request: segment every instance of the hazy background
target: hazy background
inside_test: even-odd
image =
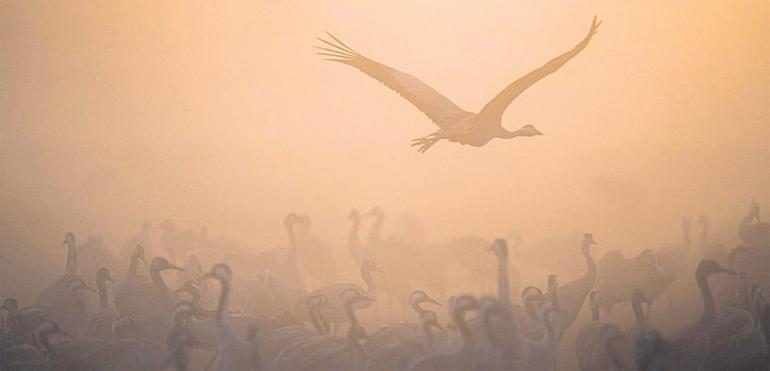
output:
[[[737,242],[733,231],[752,198],[770,208],[770,1],[595,1],[588,3],[525,1],[404,1],[254,1],[215,3],[176,1],[0,1],[0,235],[7,246],[58,246],[64,232],[103,235],[108,244],[118,244],[145,219],[155,223],[171,217],[182,227],[208,226],[209,234],[230,236],[254,245],[282,242],[281,217],[294,210],[314,215],[314,229],[338,247],[344,240],[348,210],[382,205],[390,215],[407,212],[422,219],[433,241],[471,233],[492,237],[518,228],[529,238],[566,235],[579,230],[593,231],[603,246],[634,248],[679,238],[679,217],[707,213],[726,244]],[[321,61],[311,48],[326,29],[367,56],[417,76],[468,110],[475,111],[511,81],[575,45],[586,34],[594,13],[604,20],[598,35],[582,54],[518,98],[505,114],[503,124],[510,129],[533,122],[546,136],[493,142],[479,149],[441,142],[424,155],[409,147],[410,139],[435,131],[431,122],[403,99],[353,68]]]

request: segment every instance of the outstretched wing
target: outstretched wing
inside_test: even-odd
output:
[[[577,45],[572,49],[565,53],[551,60],[542,66],[520,78],[509,85],[490,101],[483,108],[479,114],[481,122],[488,121],[483,119],[483,117],[494,117],[502,115],[511,102],[529,87],[541,79],[556,71],[583,50],[587,46],[593,35],[597,33],[598,28],[601,23],[594,16],[592,24],[587,36]]]
[[[472,114],[464,110],[433,88],[413,76],[372,60],[360,54],[342,42],[327,31],[327,35],[334,41],[329,41],[318,38],[327,47],[317,46],[318,54],[327,57],[325,60],[343,63],[354,67],[382,83],[410,102],[426,115],[437,125],[442,128],[450,127],[454,124]]]

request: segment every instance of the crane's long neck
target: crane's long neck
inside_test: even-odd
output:
[[[164,290],[164,292],[169,291],[169,289],[160,275],[161,269],[160,269],[156,267],[151,267],[150,272],[151,278],[153,282],[154,285],[159,288]]]
[[[510,308],[511,304],[510,289],[508,267],[508,257],[504,254],[500,254],[503,256],[498,256],[498,299],[500,303],[506,310]]]
[[[78,312],[81,316],[85,316],[86,314],[86,308],[85,303],[82,297],[80,292],[85,290],[78,289],[76,289],[70,293],[77,306]]]
[[[590,252],[590,246],[585,244],[582,248],[582,252],[585,260],[587,269],[583,277],[588,277],[592,279],[596,274],[596,265],[594,260]]]
[[[9,313],[8,317],[9,327],[12,328],[16,328],[21,325],[21,321],[19,317],[20,311],[17,305],[8,305],[6,307]]]
[[[68,254],[67,252],[66,269],[65,275],[69,276],[77,276],[77,255],[75,243],[68,241],[67,244]]]
[[[351,228],[348,239],[348,249],[350,257],[354,259],[354,261],[359,262],[361,255],[361,242],[359,238],[360,221],[360,217],[354,216],[352,219],[352,223]]]
[[[99,277],[97,281],[97,287],[99,295],[99,309],[105,309],[109,307],[108,297],[108,293],[106,285],[106,277]]]
[[[323,335],[325,332],[325,330],[321,324],[318,313],[319,311],[318,305],[314,305],[309,308],[308,315],[309,313],[309,319],[314,328],[319,335]]]
[[[294,230],[293,224],[286,225],[286,230],[289,242],[289,247],[288,254],[287,263],[293,264],[297,258],[297,243],[296,234]]]
[[[346,317],[351,327],[356,326],[360,326],[359,321],[358,323],[357,317],[353,308],[353,302],[352,300],[347,302],[344,305],[344,309]]]
[[[498,137],[505,139],[510,139],[527,135],[523,129],[518,129],[513,131],[509,131],[504,128],[501,127],[501,131],[498,135]]]
[[[419,302],[415,300],[410,300],[409,303],[410,308],[418,314],[418,316],[422,316],[426,311],[426,310],[422,308]]]
[[[367,288],[366,295],[371,298],[376,298],[377,294],[377,285],[371,274],[371,270],[362,265],[361,270],[361,274],[362,278],[366,284]]]
[[[219,299],[217,307],[217,324],[220,326],[224,326],[229,324],[229,309],[230,287],[230,283],[228,279],[221,279],[221,290]]]
[[[139,254],[135,253],[131,255],[130,264],[128,270],[128,275],[131,276],[136,276],[137,274],[137,269],[139,257]]]
[[[599,305],[593,304],[592,302],[591,309],[592,317],[592,321],[600,321],[600,318]]]
[[[456,325],[459,333],[461,336],[464,346],[469,346],[472,338],[472,334],[465,320],[464,315],[465,310],[455,310],[451,315],[453,321]]]
[[[704,274],[699,272],[696,275],[697,283],[702,295],[703,299],[703,312],[700,320],[705,320],[710,319],[714,317],[716,312],[716,308],[715,301],[712,290],[708,281],[708,274]]]
[[[36,337],[38,342],[43,348],[50,358],[54,354],[54,349],[52,345],[49,340],[49,338],[50,334],[47,332],[43,332],[39,334],[35,334],[35,338]]]
[[[642,302],[639,300],[632,300],[632,307],[636,322],[638,327],[644,327],[648,325],[647,317],[644,312],[642,308]]]
[[[424,336],[425,343],[429,346],[433,344],[434,340],[434,336],[431,329],[431,324],[427,321],[421,321],[420,326],[421,330]]]

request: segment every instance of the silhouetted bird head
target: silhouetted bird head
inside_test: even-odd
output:
[[[524,136],[534,136],[543,135],[543,133],[536,129],[533,125],[529,124],[522,126],[522,128],[518,131]]]

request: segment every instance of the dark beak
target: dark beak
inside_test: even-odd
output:
[[[184,271],[184,269],[177,266],[173,264],[169,264],[169,267],[168,265],[167,269],[171,269],[179,271]]]
[[[364,296],[360,296],[362,297],[355,298],[353,301],[354,305],[356,303],[372,303],[376,302],[376,300],[372,298]]]
[[[84,287],[83,288],[88,291],[95,293],[97,293],[99,292],[95,290],[89,286],[84,284]]]
[[[446,332],[446,330],[440,323],[436,322],[432,322],[432,325],[437,328],[442,332]]]
[[[429,303],[436,304],[434,305],[442,306],[442,304],[433,299],[429,297],[426,297],[425,301]]]
[[[60,329],[59,328],[58,333],[59,335],[65,338],[70,339],[75,339],[75,337],[68,333]]]
[[[535,135],[542,135],[544,134],[536,129],[534,131]]]

